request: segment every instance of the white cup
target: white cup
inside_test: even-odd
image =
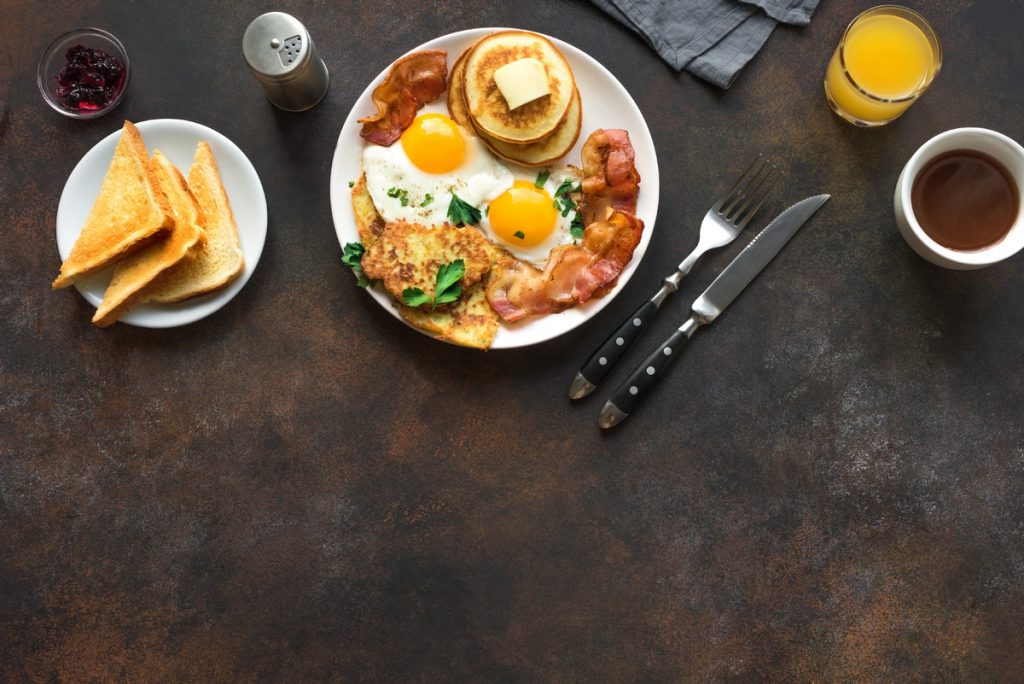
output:
[[[939,155],[953,150],[966,149],[983,152],[1001,162],[1011,174],[1017,186],[1019,198],[1024,199],[1024,148],[1009,137],[994,131],[982,128],[960,128],[944,132],[932,138],[919,148],[906,164],[896,184],[894,200],[895,215],[901,233],[910,247],[926,260],[943,267],[959,270],[978,269],[1011,257],[1024,247],[1024,206],[1019,208],[1017,217],[1007,234],[998,243],[973,251],[960,251],[948,248],[938,243],[925,233],[913,211],[911,192],[918,173],[931,160]]]

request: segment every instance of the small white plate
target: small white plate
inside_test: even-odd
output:
[[[267,211],[265,195],[257,173],[245,154],[229,139],[208,127],[189,121],[173,119],[158,119],[136,123],[151,155],[157,148],[187,177],[198,143],[205,140],[211,146],[236,222],[245,262],[244,272],[226,287],[212,293],[173,304],[141,304],[134,307],[119,320],[124,323],[149,328],[166,328],[192,323],[220,309],[238,293],[250,278],[262,253],[267,231]],[[56,235],[61,260],[66,260],[97,196],[121,133],[119,129],[96,144],[80,161],[69,176],[58,205]],[[114,266],[74,284],[80,294],[93,305],[98,307],[112,275]]]
[[[589,134],[599,128],[618,128],[627,130],[635,150],[635,163],[641,177],[637,214],[645,223],[644,232],[630,262],[623,271],[615,288],[607,294],[561,313],[534,317],[512,324],[501,323],[491,349],[524,347],[546,341],[570,331],[588,320],[609,304],[631,278],[646,251],[655,223],[659,198],[659,173],[653,141],[641,112],[622,84],[596,60],[580,50],[555,38],[549,37],[564,54],[574,73],[583,104],[583,120],[579,140],[563,161],[579,166],[580,151]],[[349,183],[361,175],[361,155],[365,142],[359,135],[360,125],[356,120],[377,111],[372,102],[372,90],[384,79],[390,63],[357,99],[342,128],[335,151],[330,182],[332,215],[340,245],[359,240],[352,210]],[[509,29],[495,28],[478,28],[445,35],[414,48],[411,52],[427,49],[443,49],[448,51],[449,69],[461,52],[489,33]],[[376,300],[396,317],[400,317],[392,299],[381,286],[366,288]],[[446,99],[443,95],[439,100],[427,105],[422,111],[447,113]]]

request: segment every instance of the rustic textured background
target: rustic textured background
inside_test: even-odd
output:
[[[981,272],[955,273],[928,265],[905,246],[892,219],[891,192],[902,163],[929,137],[952,126],[983,125],[1024,140],[1020,0],[919,2],[945,43],[946,63],[933,89],[900,121],[879,131],[856,130],[829,113],[819,81],[843,27],[868,1],[824,1],[809,29],[782,28],[726,94],[667,68],[640,40],[586,3],[552,0],[527,3],[449,2],[188,3],[4,0],[0,27],[0,318],[0,681],[559,681],[1013,681],[1024,677],[1024,372],[1024,255]],[[486,354],[445,346],[406,328],[359,290],[341,264],[328,203],[329,167],[340,125],[363,86],[398,54],[440,33],[487,25],[511,25],[555,34],[601,60],[638,100],[658,146],[664,192],[650,251],[620,298],[584,327],[540,347]],[[93,329],[90,308],[74,291],[50,292],[59,261],[53,235],[62,185],[78,159],[123,119],[187,118],[220,130],[246,151],[264,182],[271,216],[266,250],[250,284],[220,313],[180,330]],[[715,326],[701,333],[642,411],[609,435],[595,427],[605,390],[576,405],[566,399],[567,382],[586,355],[695,243],[697,222],[721,188],[757,151],[783,159],[789,175],[764,215],[812,193],[831,192],[834,198]],[[69,121],[47,109],[34,84],[37,57],[54,35],[83,24],[104,27],[124,40],[136,69],[128,96],[116,114],[90,122]],[[289,10],[308,26],[332,74],[326,101],[303,115],[270,108],[239,56],[247,21],[269,9]],[[739,249],[737,244],[702,261],[643,342],[646,348],[679,323],[689,302]]]

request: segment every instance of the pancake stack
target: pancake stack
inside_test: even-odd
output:
[[[454,65],[450,76],[447,103],[452,118],[462,126],[474,132],[494,154],[517,164],[534,167],[546,166],[566,155],[576,143],[581,129],[582,105],[572,71],[562,53],[545,37],[527,31],[502,31],[487,36],[462,53]],[[534,58],[543,64],[551,93],[511,110],[495,81],[494,72],[501,67],[524,58]]]

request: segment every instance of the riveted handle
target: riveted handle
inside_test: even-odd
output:
[[[603,381],[614,366],[620,361],[627,351],[649,325],[653,319],[658,307],[653,301],[647,300],[615,330],[598,348],[580,369],[578,376],[586,382],[585,391],[580,391],[579,383],[574,381],[573,390],[569,393],[572,398],[580,398],[587,395]]]
[[[641,402],[658,381],[664,376],[674,360],[682,353],[683,348],[699,325],[695,318],[691,318],[653,351],[616,390],[601,412],[599,422],[602,428],[608,428],[618,424],[635,411]]]

